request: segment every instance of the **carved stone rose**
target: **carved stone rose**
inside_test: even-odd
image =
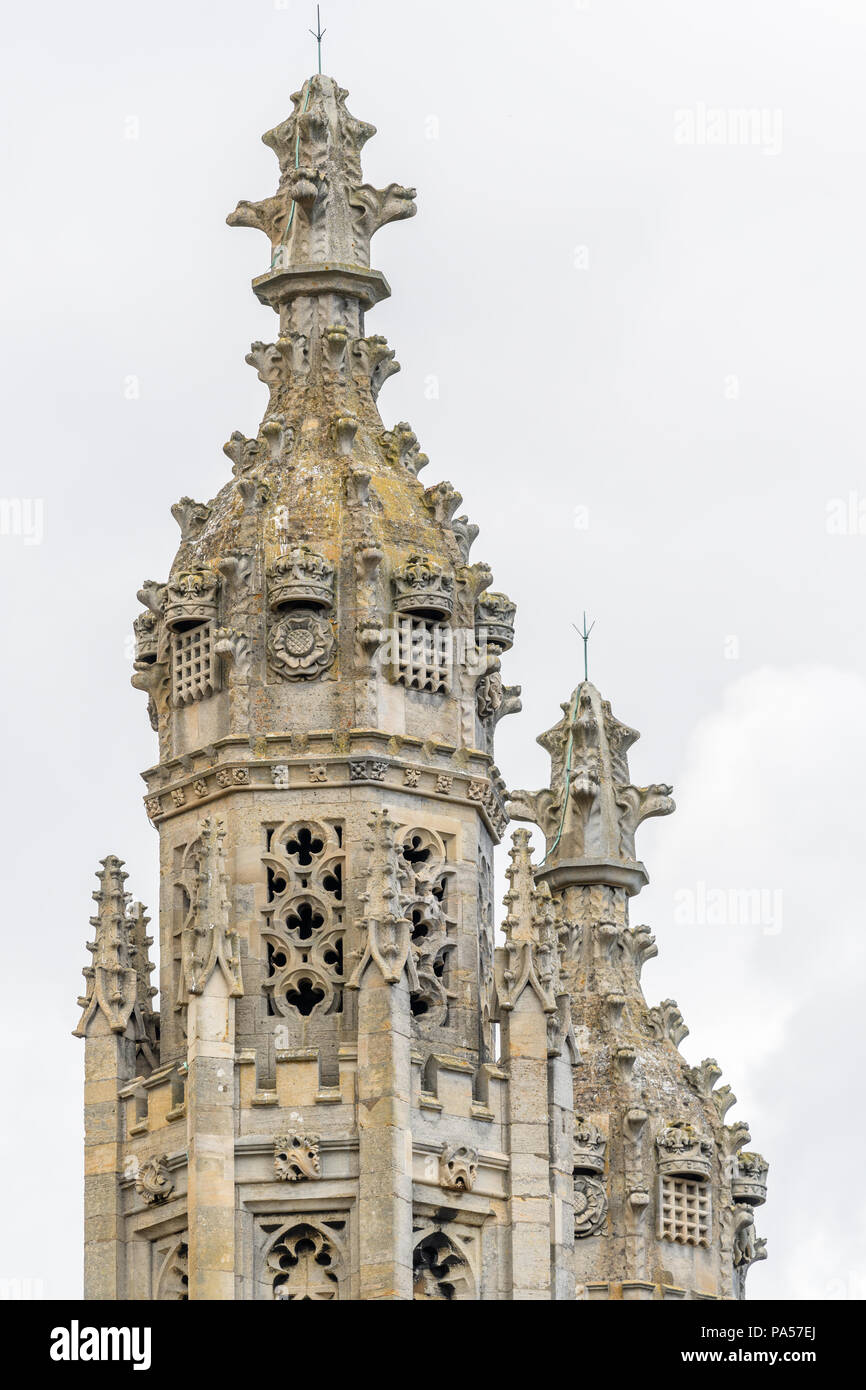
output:
[[[574,1208],[575,1236],[580,1238],[596,1234],[600,1231],[606,1214],[608,1205],[606,1192],[603,1183],[590,1177],[579,1176],[574,1179]]]
[[[169,1174],[166,1155],[145,1159],[140,1165],[135,1181],[135,1189],[148,1205],[165,1200],[173,1190],[174,1184]]]
[[[287,679],[304,680],[314,679],[325,671],[333,662],[336,646],[333,631],[327,618],[313,611],[301,611],[286,615],[270,629],[267,646],[270,664],[277,673]]]

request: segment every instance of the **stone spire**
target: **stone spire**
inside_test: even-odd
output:
[[[537,740],[551,756],[550,787],[539,792],[515,791],[508,807],[513,817],[534,820],[546,835],[546,856],[535,872],[536,894],[550,891],[558,927],[562,975],[581,1052],[581,1065],[574,1069],[574,1267],[579,1293],[591,1298],[743,1297],[747,1267],[766,1254],[754,1231],[754,1209],[765,1200],[767,1166],[761,1156],[741,1152],[750,1139],[746,1124],[724,1124],[725,1111],[734,1101],[729,1088],[713,1089],[722,1073],[712,1058],[689,1068],[678,1049],[689,1030],[674,999],[649,1007],[641,986],[641,967],[658,953],[649,928],[629,925],[629,900],[649,881],[645,868],[635,857],[635,828],[649,816],[670,814],[674,808],[670,785],[637,788],[630,783],[627,753],[639,734],[618,721],[595,687],[585,680],[563,706],[564,718]],[[520,917],[532,916],[531,893],[523,875]]]
[[[84,1012],[75,1031],[75,1036],[86,1037],[93,1019],[100,1013],[111,1032],[124,1033],[127,1029],[138,999],[139,980],[135,966],[129,922],[126,913],[128,896],[123,885],[129,876],[123,872],[123,862],[114,856],[107,856],[97,876],[101,887],[92,895],[98,906],[98,914],[90,919],[95,931],[93,940],[86,945],[92,956],[92,963],[83,970],[86,982],[85,995],[78,1001]]]
[[[536,822],[546,834],[546,853],[541,872],[554,886],[563,883],[603,883],[624,888],[631,897],[648,881],[644,865],[635,859],[635,830],[646,818],[670,814],[675,808],[670,785],[659,784],[641,788],[630,785],[627,754],[640,735],[613,717],[610,705],[590,682],[583,681],[563,708],[563,719],[536,740],[551,756],[551,787],[538,792],[514,791],[508,807],[513,818]]]
[[[261,138],[279,160],[280,176],[276,194],[257,203],[242,201],[228,219],[229,225],[253,227],[267,234],[272,247],[271,271],[254,281],[254,290],[262,302],[281,307],[313,289],[350,294],[369,306],[391,293],[382,274],[370,270],[370,241],[375,232],[388,223],[416,215],[415,190],[393,183],[381,191],[362,181],[361,151],[377,128],[350,115],[344,102],[349,93],[328,76],[313,75],[293,97],[294,112]]]

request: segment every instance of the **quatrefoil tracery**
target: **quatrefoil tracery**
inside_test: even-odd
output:
[[[297,822],[281,826],[269,835],[269,848],[264,860],[268,875],[267,925],[262,933],[268,949],[269,976],[263,985],[275,1013],[285,1016],[338,1012],[342,1009],[343,957],[343,893],[344,859],[339,828],[314,822]]]

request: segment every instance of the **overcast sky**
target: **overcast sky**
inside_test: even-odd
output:
[[[770,1254],[748,1277],[751,1296],[866,1297],[866,1214],[862,1178],[863,975],[862,890],[866,683],[861,595],[866,558],[863,380],[866,10],[854,0],[579,0],[530,4],[326,0],[325,69],[350,90],[349,110],[380,128],[364,157],[369,182],[416,184],[420,215],[377,236],[373,256],[395,293],[368,318],[404,364],[379,401],[386,423],[410,420],[432,462],[423,481],[452,480],[482,533],[474,551],[518,604],[518,636],[504,675],[523,686],[524,713],[499,725],[498,760],[509,786],[544,784],[548,761],[533,739],[555,722],[581,671],[571,621],[595,617],[590,673],[619,717],[643,733],[631,759],[634,781],[673,781],[678,813],[643,827],[637,843],[653,879],[633,910],[657,935],[660,953],[643,975],[650,1004],[673,995],[692,1031],[682,1048],[689,1061],[716,1056],[770,1168],[770,1200],[758,1217]],[[4,716],[5,980],[2,1027],[4,1213],[0,1275],[57,1298],[80,1293],[83,1045],[73,1037],[97,861],[111,851],[126,859],[133,895],[157,906],[157,842],[142,810],[139,772],[157,759],[143,696],[129,687],[135,591],[145,577],[164,578],[179,541],[169,508],[182,494],[210,499],[230,474],[221,446],[235,428],[254,434],[267,397],[244,358],[252,339],[272,339],[276,320],[248,288],[268,259],[263,237],[224,225],[237,200],[271,194],[277,165],[259,136],[291,111],[290,95],[314,69],[313,5],[267,0],[44,1],[6,16],[2,82],[4,481],[0,564],[6,600]],[[736,922],[738,892],[763,891],[747,924]]]

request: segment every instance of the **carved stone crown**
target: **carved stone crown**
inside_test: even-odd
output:
[[[594,1124],[582,1116],[576,1116],[575,1121],[574,1148],[574,1172],[604,1172],[606,1139],[602,1131]]]
[[[454,601],[454,576],[440,564],[429,556],[413,554],[394,575],[395,607],[397,611],[412,613],[417,615],[443,618],[451,615]]]
[[[290,605],[301,604],[332,609],[334,597],[334,568],[323,556],[304,545],[298,545],[274,560],[267,570],[269,604],[274,611]]]
[[[664,1129],[657,1138],[659,1172],[664,1175],[704,1178],[710,1176],[714,1145],[712,1139],[700,1134],[686,1122],[675,1122]]]
[[[761,1154],[754,1152],[740,1152],[736,1158],[736,1166],[732,1182],[732,1194],[735,1201],[757,1206],[762,1204],[766,1201],[768,1164]]]
[[[135,641],[135,661],[140,662],[152,662],[156,660],[157,652],[157,622],[156,615],[149,611],[143,611],[134,619],[133,626]]]
[[[220,580],[218,575],[211,570],[183,571],[168,582],[164,614],[167,625],[175,631],[187,625],[207,621],[216,617]]]
[[[486,592],[479,598],[476,610],[476,629],[486,629],[486,645],[505,651],[513,647],[516,606],[505,594],[495,592]]]

